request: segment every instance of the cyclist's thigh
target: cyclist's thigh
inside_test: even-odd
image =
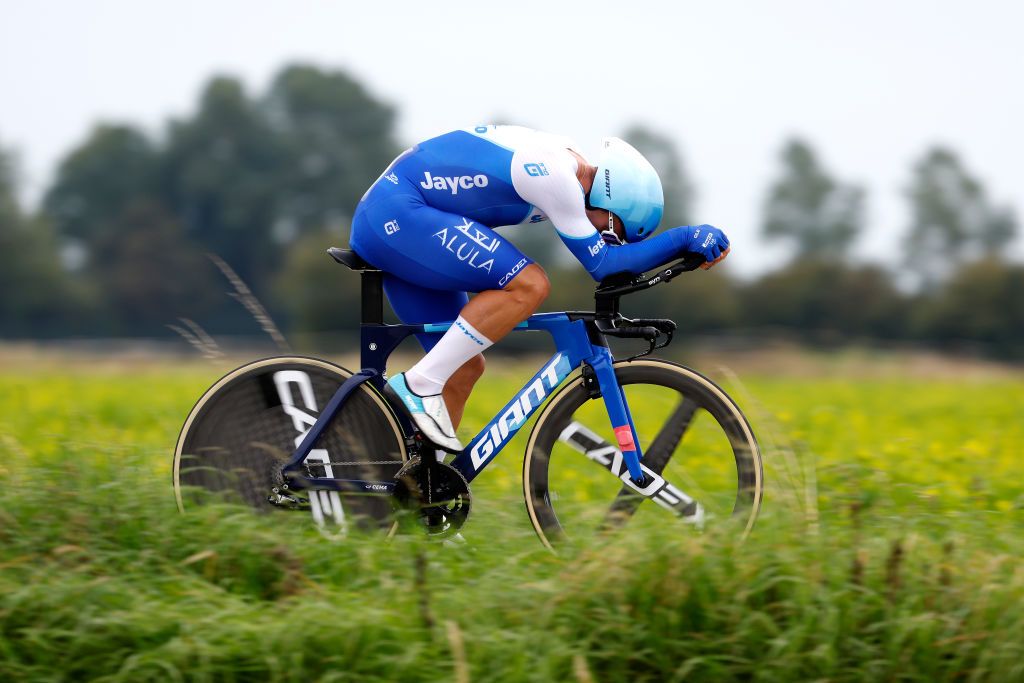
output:
[[[391,194],[379,200],[360,204],[353,220],[351,247],[363,258],[375,266],[409,283],[433,290],[475,292],[503,288],[532,261],[515,246],[488,227],[464,217],[438,210],[423,203],[421,197],[403,194]]]
[[[449,321],[456,319],[468,301],[468,294],[463,291],[448,291],[425,288],[411,283],[388,273],[384,278],[384,290],[392,308],[403,323],[414,324]],[[423,347],[428,352],[440,340],[442,333],[423,333],[415,335]]]

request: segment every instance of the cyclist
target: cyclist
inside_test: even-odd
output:
[[[472,388],[484,371],[483,352],[533,313],[548,295],[550,284],[542,268],[492,229],[500,226],[551,220],[558,236],[596,281],[620,272],[639,274],[689,251],[705,256],[704,269],[715,265],[729,254],[729,241],[722,231],[709,225],[672,228],[649,240],[663,213],[663,192],[657,172],[637,150],[618,138],[604,138],[596,166],[590,164],[568,139],[522,127],[488,125],[450,132],[418,144],[395,159],[364,195],[353,216],[351,248],[365,260],[385,272],[384,288],[392,308],[405,324],[455,320],[446,333],[418,335],[427,354],[410,369],[389,379],[388,385],[401,399],[426,437],[446,451],[463,450],[455,432]]]

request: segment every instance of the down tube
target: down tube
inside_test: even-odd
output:
[[[451,463],[468,481],[472,481],[515,435],[550,394],[572,371],[572,365],[565,352],[556,352],[543,367],[499,412],[497,417],[484,427]]]

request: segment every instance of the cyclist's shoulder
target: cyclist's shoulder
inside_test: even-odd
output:
[[[548,208],[553,203],[582,204],[583,191],[577,176],[581,155],[574,148],[572,141],[567,138],[542,133],[517,149],[513,154],[511,166],[511,180],[517,192],[537,207]]]

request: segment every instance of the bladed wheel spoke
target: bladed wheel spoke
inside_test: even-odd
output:
[[[688,429],[699,406],[689,398],[682,397],[673,412],[669,415],[649,447],[643,453],[643,464],[654,473],[660,475]],[[605,527],[621,525],[634,513],[644,498],[628,486],[623,485],[610,506],[604,522]]]

